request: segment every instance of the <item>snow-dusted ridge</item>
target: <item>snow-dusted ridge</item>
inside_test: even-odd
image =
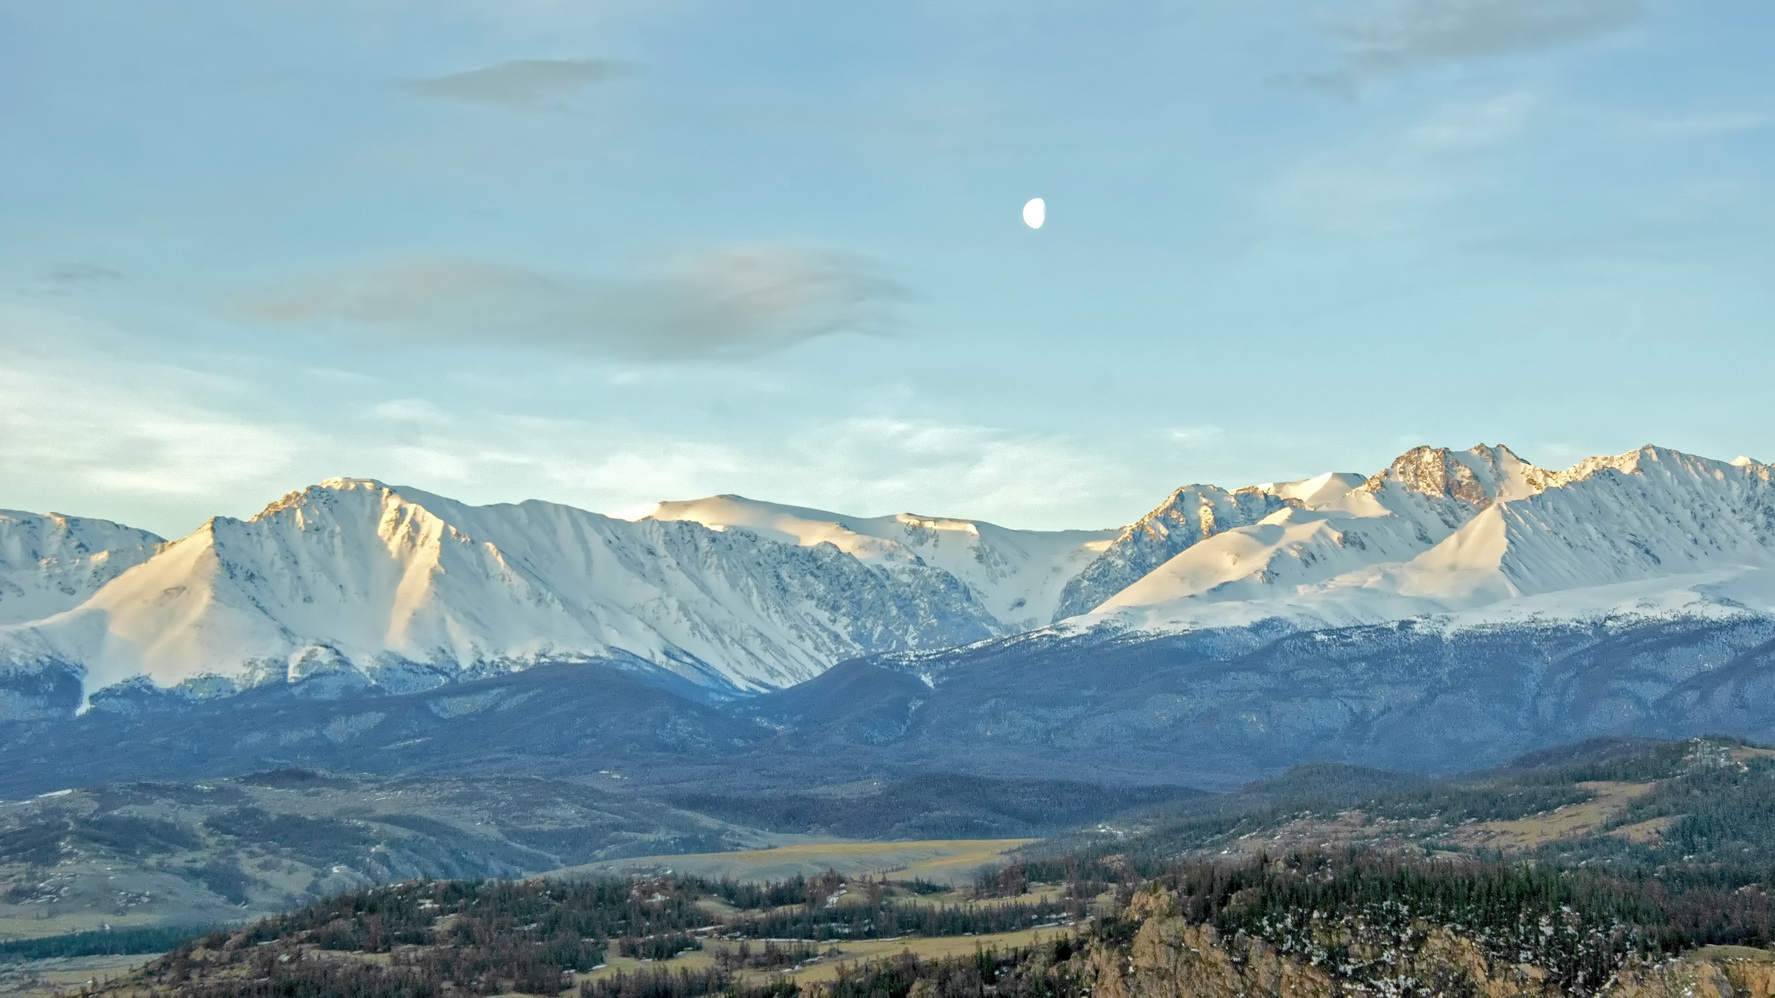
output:
[[[1652,603],[1694,608],[1700,600],[1775,612],[1774,591],[1763,581],[1775,565],[1775,469],[1752,461],[1721,462],[1649,446],[1626,454],[1588,459],[1562,472],[1533,467],[1502,447],[1456,452],[1417,449],[1347,494],[1283,510],[1256,524],[1222,532],[1177,555],[1097,608],[1094,616],[1134,628],[1164,630],[1236,625],[1258,619],[1286,618],[1307,626],[1338,626],[1446,614],[1474,625],[1513,617],[1529,597],[1538,614],[1600,614],[1612,607],[1641,605],[1648,594],[1670,594]]]
[[[153,556],[165,541],[152,533],[100,519],[0,510],[0,625],[20,623],[42,618],[78,605],[119,574]]]
[[[995,633],[995,621],[951,578],[926,577],[915,587],[827,545],[808,547],[778,543],[744,530],[715,531],[694,523],[617,519],[545,502],[475,507],[424,492],[361,479],[334,479],[280,499],[249,520],[217,517],[113,581],[75,609],[0,633],[0,651],[17,668],[50,661],[79,664],[89,691],[144,675],[163,687],[214,677],[235,686],[342,671],[401,687],[538,662],[608,658],[646,661],[702,684],[743,690],[788,686],[854,654],[960,643]]]
[[[335,479],[284,496],[247,521],[220,517],[173,543],[113,523],[0,512],[0,715],[28,716],[32,691],[66,686],[8,678],[72,675],[87,694],[123,683],[182,688],[192,695],[317,676],[408,689],[545,662],[611,660],[671,672],[714,690],[745,692],[794,685],[849,657],[884,652],[929,652],[1022,633],[1047,638],[1246,627],[1262,621],[1309,629],[1417,618],[1439,629],[1509,627],[1525,621],[1775,614],[1775,469],[1747,458],[1724,463],[1651,446],[1553,471],[1534,466],[1500,445],[1460,450],[1417,447],[1374,475],[1336,474],[1229,490],[1201,484],[1181,489],[1123,530],[1037,532],[954,518],[911,515],[858,517],[725,495],[652,505],[614,517],[541,501],[479,506],[367,479]]]
[[[982,521],[904,514],[875,517],[851,517],[826,511],[756,501],[733,495],[721,495],[698,500],[654,503],[618,515],[634,520],[693,521],[718,529],[740,526],[770,539],[805,546],[830,543],[859,560],[895,573],[937,569],[959,579],[985,608],[1006,628],[1019,630],[1049,622],[1060,608],[1063,589],[1119,535],[1117,529],[1053,531],[1013,530]]]

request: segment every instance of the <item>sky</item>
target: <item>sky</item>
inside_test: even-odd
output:
[[[866,515],[908,510],[1048,529],[1125,524],[1185,483],[1236,485],[1380,468],[1409,446],[1503,443],[1545,467],[1653,442],[1709,456],[1775,459],[1775,8],[1760,0],[485,0],[0,0],[0,507],[102,516],[177,537],[215,514],[247,516],[284,493],[335,476],[373,477],[480,503],[542,498],[611,513],[649,501],[729,493]],[[1022,224],[1021,205],[1039,195],[1049,210],[1041,230]]]

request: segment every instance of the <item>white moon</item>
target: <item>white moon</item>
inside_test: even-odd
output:
[[[1022,208],[1022,217],[1027,226],[1033,229],[1040,229],[1045,222],[1046,208],[1044,198],[1037,197],[1029,200]]]

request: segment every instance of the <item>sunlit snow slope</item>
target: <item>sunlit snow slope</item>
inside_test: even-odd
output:
[[[0,510],[0,625],[30,621],[75,607],[119,574],[151,557],[163,540],[154,534],[104,520],[68,516]]]
[[[1483,622],[1487,606],[1508,617],[1506,602],[1532,596],[1543,614],[1558,614],[1560,606],[1596,608],[1619,598],[1642,603],[1646,593],[1663,588],[1697,592],[1716,601],[1763,604],[1764,573],[1775,568],[1775,488],[1770,467],[1750,461],[1720,462],[1650,446],[1620,456],[1592,458],[1559,473],[1526,464],[1505,448],[1479,447],[1463,453],[1419,448],[1349,492],[1291,506],[1250,525],[1221,532],[1186,549],[1097,607],[1097,612],[1137,626],[1166,628],[1234,625],[1272,618],[1335,626],[1458,611],[1467,622]]]
[[[820,510],[762,502],[729,494],[697,500],[655,503],[623,515],[665,521],[692,521],[720,529],[739,526],[771,539],[806,546],[829,543],[862,561],[913,581],[933,568],[954,576],[1004,627],[1021,630],[1049,622],[1060,604],[1062,589],[1118,535],[1118,530],[1033,531],[1009,529],[980,521],[902,514],[874,517],[852,517]]]
[[[915,588],[830,546],[804,547],[689,523],[621,520],[545,502],[479,507],[373,481],[338,479],[287,496],[248,521],[219,517],[110,583],[73,611],[0,631],[0,651],[15,669],[64,662],[84,668],[87,692],[141,675],[165,686],[212,676],[239,685],[325,672],[361,673],[393,687],[436,683],[464,672],[606,656],[645,660],[707,685],[755,689],[788,685],[816,674],[840,659],[864,653],[964,643],[994,634],[994,621],[953,578],[931,576]]]

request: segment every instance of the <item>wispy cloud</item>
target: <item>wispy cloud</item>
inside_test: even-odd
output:
[[[429,397],[430,379],[353,378],[343,390],[326,390],[312,377],[284,370],[280,379],[205,372],[210,356],[188,356],[189,366],[132,359],[127,333],[33,305],[12,305],[0,297],[0,341],[10,360],[0,367],[0,467],[29,468],[31,475],[0,480],[0,505],[111,517],[177,537],[211,514],[249,515],[280,494],[333,475],[367,475],[479,503],[541,498],[609,512],[651,501],[729,492],[855,513],[913,512],[974,517],[1025,527],[1103,526],[1140,513],[1163,488],[1134,474],[1131,456],[1069,434],[1020,430],[928,415],[930,400],[913,397],[887,407],[852,399],[763,426],[694,404],[663,410],[614,404],[600,416],[547,416],[519,401],[491,402],[475,394]],[[32,347],[54,342],[54,355]]]
[[[1366,144],[1357,148],[1331,150],[1294,163],[1275,176],[1261,195],[1258,205],[1271,222],[1289,229],[1304,228],[1343,237],[1370,238],[1421,226],[1439,204],[1449,197],[1455,181],[1448,175],[1426,167],[1421,153],[1414,155],[1393,145]]]
[[[1775,126],[1775,115],[1755,112],[1722,112],[1681,116],[1645,119],[1634,124],[1633,131],[1654,137],[1683,138],[1716,135],[1726,135],[1759,130]]]
[[[1344,29],[1356,69],[1386,71],[1434,62],[1511,54],[1585,40],[1627,26],[1643,14],[1643,0],[1400,0],[1380,15]]]
[[[884,327],[887,308],[902,292],[860,260],[839,254],[782,247],[751,247],[687,259],[635,278],[615,279],[583,274],[554,274],[473,259],[412,257],[303,279],[249,301],[241,311],[250,318],[277,323],[342,323],[387,340],[466,344],[514,344],[652,360],[755,356],[844,331],[870,332]]]
[[[1446,106],[1414,129],[1411,134],[1414,141],[1429,147],[1475,147],[1495,144],[1520,132],[1538,104],[1536,96],[1531,92],[1519,91],[1488,99]]]
[[[833,426],[805,429],[792,440],[794,460],[819,476],[834,493],[825,502],[842,502],[844,496],[856,496],[876,508],[945,515],[980,516],[1018,524],[1066,522],[1065,510],[1101,504],[1105,497],[1128,491],[1129,471],[1116,460],[1064,436],[1011,431],[991,426],[916,418],[877,416],[846,419]]]
[[[50,268],[46,275],[49,281],[61,284],[86,284],[109,283],[123,280],[125,276],[122,272],[112,268],[87,262],[65,262],[56,264]]]
[[[522,59],[455,73],[409,81],[404,87],[411,93],[424,98],[490,106],[509,110],[530,111],[559,109],[567,100],[590,86],[626,75],[633,70],[628,63],[591,59]]]
[[[8,363],[0,366],[0,467],[31,469],[30,486],[42,493],[96,496],[106,503],[139,502],[151,507],[180,506],[195,499],[210,503],[242,486],[253,489],[292,472],[294,456],[312,441],[309,433],[294,424],[249,417],[241,411],[240,400],[253,394],[252,386],[168,364],[123,360],[113,356],[119,345],[102,329],[50,312],[0,303],[0,326],[6,329]],[[105,514],[58,498],[66,512]],[[54,343],[54,353],[33,349],[39,343]]]
[[[1487,98],[1443,104],[1415,123],[1398,128],[1367,133],[1346,144],[1314,151],[1277,173],[1259,201],[1275,222],[1291,227],[1303,226],[1345,237],[1370,237],[1436,226],[1446,232],[1446,208],[1487,185],[1488,157],[1477,154],[1506,144],[1524,134],[1539,107],[1540,99],[1530,91],[1516,91]]]
[[[614,511],[653,501],[736,491],[763,498],[867,515],[898,511],[987,518],[1019,526],[1075,526],[1078,508],[1126,504],[1131,512],[1146,499],[1124,465],[1073,439],[980,425],[901,416],[861,416],[809,422],[787,430],[776,444],[726,439],[720,434],[675,435],[647,427],[628,427],[619,433],[580,422],[481,412],[444,415],[441,422],[404,404],[377,410],[398,432],[376,435],[391,442],[382,458],[383,473],[442,491],[475,492],[494,482],[595,509]]]
[[[1357,97],[1366,81],[1379,76],[1428,65],[1530,52],[1588,40],[1621,29],[1637,21],[1644,14],[1645,0],[1389,0],[1370,16],[1334,29],[1346,49],[1342,64],[1326,71],[1284,75],[1273,81],[1279,85],[1346,98]]]
[[[1174,428],[1167,432],[1166,437],[1170,442],[1187,447],[1200,445],[1218,440],[1226,435],[1223,428],[1215,425],[1203,425]]]

